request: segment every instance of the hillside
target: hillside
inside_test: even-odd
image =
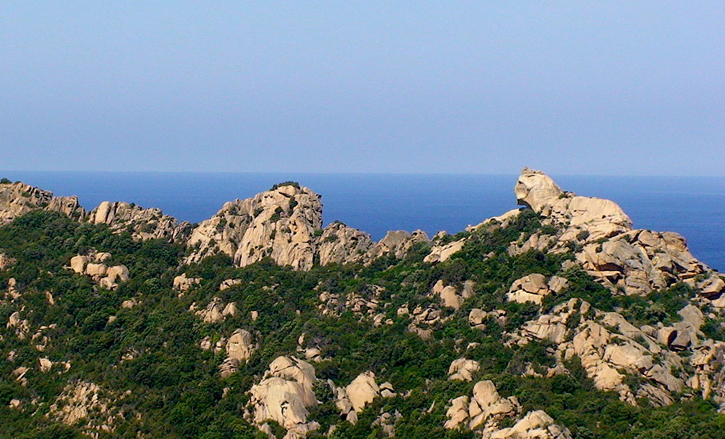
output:
[[[542,172],[524,169],[513,191],[520,207],[455,234],[393,231],[377,243],[368,234],[336,222],[323,227],[321,196],[295,182],[284,182],[252,198],[227,202],[213,217],[198,224],[182,223],[158,210],[124,202],[105,202],[89,212],[72,197],[55,197],[49,192],[3,179],[0,190],[0,437],[35,438],[439,438],[721,438],[725,429],[725,279],[690,253],[684,238],[675,233],[632,229],[632,221],[615,202],[567,193]]]

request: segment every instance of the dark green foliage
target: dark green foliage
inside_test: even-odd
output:
[[[575,438],[720,438],[725,422],[711,401],[683,400],[668,408],[635,407],[622,403],[615,394],[596,391],[577,357],[564,364],[570,373],[543,379],[522,375],[529,370],[543,374],[553,365],[555,347],[546,343],[506,344],[506,335],[564,301],[577,297],[604,311],[619,309],[634,324],[672,323],[695,292],[681,283],[643,297],[614,295],[580,269],[561,270],[562,262],[572,256],[530,251],[513,257],[507,252],[511,242],[526,239],[533,233],[555,234],[553,226],[542,227],[538,215],[526,208],[506,227],[491,223],[474,231],[442,238],[441,242],[468,237],[462,251],[436,266],[422,262],[430,247],[417,243],[402,261],[389,254],[367,266],[347,265],[316,266],[307,273],[277,266],[268,259],[244,268],[235,267],[231,258],[221,253],[189,266],[180,266],[186,250],[158,239],[135,243],[128,233],[114,234],[104,225],[80,224],[53,212],[31,212],[0,228],[0,249],[18,262],[0,273],[0,289],[4,290],[12,276],[23,295],[14,305],[0,308],[0,352],[16,351],[14,363],[0,361],[0,437],[39,438],[82,438],[82,427],[56,425],[44,414],[69,382],[80,379],[101,385],[124,415],[110,437],[135,438],[140,431],[145,437],[230,439],[266,437],[242,417],[251,386],[259,380],[272,360],[281,355],[297,355],[298,338],[304,333],[308,344],[319,347],[325,360],[314,365],[318,380],[314,389],[320,405],[310,408],[310,417],[323,426],[309,437],[323,437],[331,425],[338,426],[332,438],[384,438],[382,428],[370,426],[382,412],[403,414],[395,425],[397,438],[473,439],[471,431],[452,431],[442,428],[449,399],[470,394],[475,380],[492,379],[503,396],[516,396],[525,411],[542,409],[571,430]],[[370,369],[380,381],[391,381],[399,396],[374,400],[355,426],[340,419],[327,379],[340,387]],[[114,291],[101,289],[88,277],[75,274],[65,267],[72,256],[94,250],[112,252],[114,263],[128,266],[131,278]],[[236,374],[222,380],[217,371],[226,354],[200,350],[199,341],[206,336],[215,341],[239,328],[250,330],[260,347]],[[531,273],[566,276],[570,286],[559,294],[547,296],[542,307],[505,301],[505,295],[514,280]],[[4,325],[11,313],[22,306],[32,328],[56,324],[46,332],[52,340],[43,354]],[[438,280],[459,287],[467,280],[475,280],[475,293],[458,311],[441,307],[429,291]],[[432,335],[426,340],[408,330],[412,318],[396,311],[402,307],[436,307],[445,321],[422,327]],[[220,323],[205,324],[189,310],[193,303],[200,310],[216,297],[226,303],[235,302],[239,313]],[[28,386],[7,378],[18,365],[35,365],[41,356],[73,364],[69,372],[61,372],[58,365],[50,373],[28,372]],[[447,380],[448,365],[461,356],[478,361],[482,365],[471,383]],[[472,308],[506,311],[506,320],[486,319],[484,329],[473,329],[466,318]],[[372,314],[350,312],[343,303],[352,294],[381,304]],[[182,273],[202,281],[181,296],[171,288],[173,278]],[[23,412],[7,408],[11,399],[40,401],[38,412]],[[322,316],[320,293],[336,294],[341,304]],[[725,339],[720,322],[708,319],[702,329],[710,338]],[[241,283],[220,292],[219,284],[226,279],[239,279]],[[588,317],[576,313],[566,323],[572,329]],[[120,304],[133,297],[140,303],[132,309],[121,309]],[[371,317],[375,313],[382,313],[385,323],[374,327]],[[57,304],[49,305],[45,292],[52,292]],[[279,438],[284,434],[280,426],[270,424]],[[253,310],[260,314],[257,320],[248,318]],[[290,212],[276,211],[278,219]]]
[[[273,191],[281,187],[286,186],[292,186],[296,188],[296,189],[300,189],[300,185],[298,182],[292,181],[286,181],[273,185],[270,189],[270,191]]]

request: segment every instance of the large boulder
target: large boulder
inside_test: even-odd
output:
[[[515,186],[515,194],[518,204],[530,207],[538,213],[540,213],[557,202],[557,200],[565,193],[553,180],[544,173],[540,171],[530,169],[527,167],[522,170]]]
[[[305,361],[292,357],[281,356],[274,360],[270,365],[262,380],[251,388],[250,392],[251,396],[249,404],[250,409],[247,413],[247,417],[256,425],[261,427],[269,420],[275,421],[284,428],[297,434],[302,435],[319,427],[317,423],[307,422],[308,408],[317,404],[313,388],[315,377],[314,367]]]

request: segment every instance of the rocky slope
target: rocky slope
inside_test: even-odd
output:
[[[73,198],[61,198],[21,183],[0,183],[0,316],[0,435],[10,437],[189,437],[350,438],[379,437],[515,438],[672,437],[684,430],[702,437],[717,437],[725,423],[725,345],[725,279],[691,254],[683,237],[673,233],[633,229],[631,220],[615,202],[568,193],[542,172],[524,169],[515,186],[516,201],[522,206],[455,235],[394,231],[376,243],[365,233],[335,221],[323,229],[321,196],[293,182],[283,183],[250,199],[227,202],[215,216],[195,226],[179,222],[158,210],[107,201],[88,214]]]

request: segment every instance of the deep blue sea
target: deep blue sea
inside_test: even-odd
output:
[[[382,238],[387,230],[424,230],[431,236],[441,229],[453,233],[463,230],[467,226],[517,207],[513,189],[518,175],[472,175],[342,174],[126,173],[0,171],[0,177],[18,180],[51,191],[58,196],[77,195],[83,206],[90,210],[104,200],[133,202],[144,207],[156,207],[181,220],[196,222],[209,218],[220,209],[224,202],[238,198],[246,198],[269,189],[273,184],[289,180],[297,181],[323,196],[325,224],[338,220],[369,233],[376,239]],[[663,231],[675,231],[685,236],[694,255],[715,269],[725,272],[725,177],[630,177],[562,176],[551,175],[561,187],[581,195],[608,198],[618,203],[633,220],[635,227]]]

